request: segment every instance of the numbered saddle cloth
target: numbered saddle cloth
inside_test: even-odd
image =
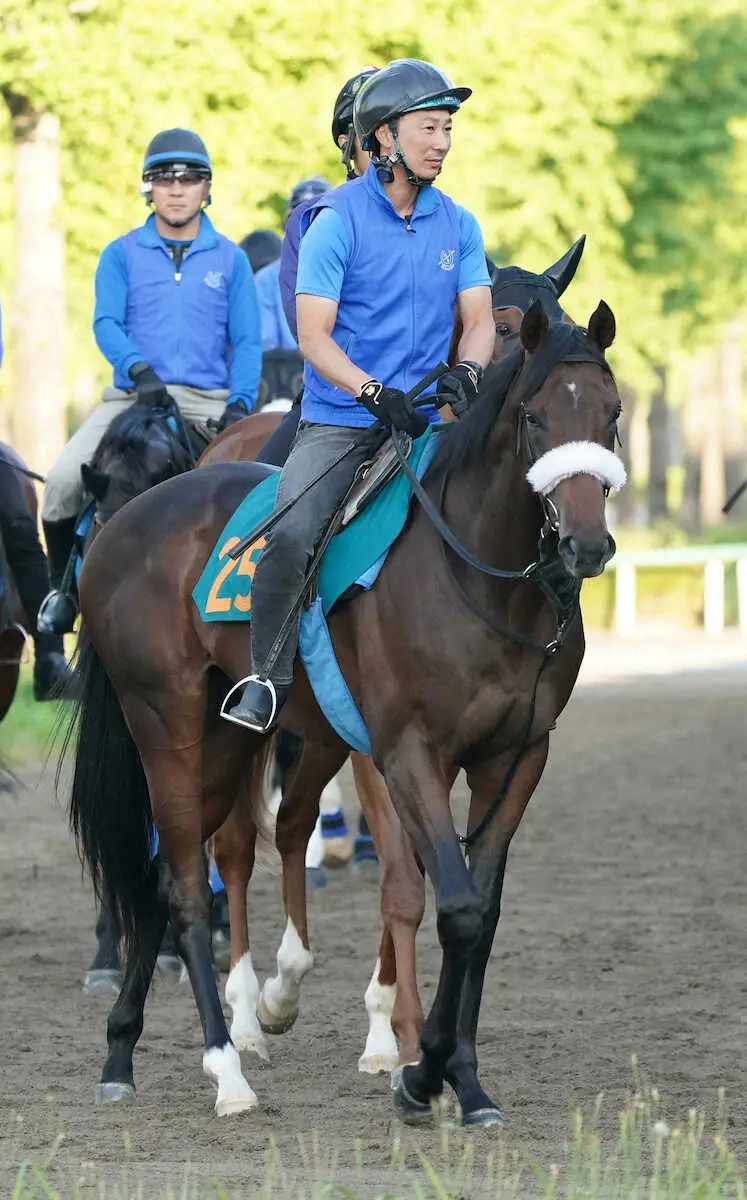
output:
[[[411,499],[411,488],[401,472],[347,525],[332,540],[324,556],[317,579],[317,600],[302,612],[298,649],[319,705],[334,728],[353,748],[369,752],[368,734],[334,656],[325,617],[338,599],[354,584],[369,590],[376,580],[390,548],[405,526]],[[265,538],[250,546],[237,561],[229,556],[241,539],[273,511],[280,473],[266,477],[248,495],[226,525],[192,594],[203,622],[251,620],[251,586]],[[416,475],[421,478],[432,460],[437,438],[432,426],[413,444],[408,460]]]

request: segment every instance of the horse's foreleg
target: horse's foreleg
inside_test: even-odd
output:
[[[506,795],[493,819],[469,853],[472,874],[483,903],[482,927],[464,976],[459,1008],[457,1047],[447,1066],[446,1077],[455,1092],[461,1107],[464,1124],[490,1125],[503,1123],[500,1110],[483,1089],[478,1077],[476,1038],[484,979],[499,918],[503,881],[509,845],[541,776],[546,762],[549,738],[546,736],[529,748],[522,759]],[[467,774],[472,794],[469,823],[473,829],[482,818],[501,786],[510,759],[502,758],[496,762],[483,765]]]
[[[293,1026],[298,1015],[302,980],[313,965],[307,926],[305,857],[307,844],[317,819],[320,795],[324,787],[343,765],[348,749],[342,745],[332,749],[305,743],[283,782],[283,799],[278,812],[276,826],[276,844],[282,860],[283,876],[283,895],[286,918],[286,925],[277,956],[277,974],[264,982],[257,1011],[264,1032],[281,1034]]]
[[[450,783],[434,760],[425,740],[413,729],[407,729],[398,745],[385,756],[383,765],[387,785],[396,809],[422,860],[436,890],[437,926],[443,957],[437,996],[423,1026],[420,1040],[421,1056],[418,1065],[404,1067],[395,1095],[396,1105],[406,1120],[416,1121],[431,1117],[431,1103],[442,1091],[446,1063],[456,1048],[458,1005],[464,973],[481,929],[481,905],[462,854],[452,820],[449,802]]]
[[[224,882],[228,899],[230,928],[230,969],[225,988],[225,998],[232,1011],[231,1038],[238,1050],[256,1053],[265,1062],[269,1057],[267,1044],[256,1014],[259,997],[259,984],[255,973],[250,950],[247,911],[247,890],[253,867],[256,841],[256,824],[241,794],[229,815],[214,837],[214,852],[219,871]]]
[[[84,979],[83,990],[86,995],[93,996],[112,992],[118,994],[124,981],[119,949],[120,935],[118,922],[106,903],[100,903],[96,922],[95,931],[97,942],[97,950]]]
[[[415,956],[415,937],[423,915],[425,900],[424,880],[410,841],[395,811],[383,778],[370,759],[360,755],[352,755],[353,772],[362,809],[372,833],[381,866],[380,886],[382,915],[384,924],[379,956],[365,999],[370,1024],[364,1053],[359,1062],[359,1070],[370,1073],[393,1070],[397,1065],[417,1062],[419,1057],[419,1037],[424,1020],[416,983]]]

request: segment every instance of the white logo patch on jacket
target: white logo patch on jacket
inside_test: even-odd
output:
[[[209,270],[206,275],[204,281],[207,286],[216,289],[220,288],[223,278],[223,271]]]
[[[440,252],[439,265],[442,270],[447,271],[453,270],[455,266],[455,249],[447,250],[443,250]]]

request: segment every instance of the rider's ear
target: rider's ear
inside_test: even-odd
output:
[[[523,317],[520,329],[520,337],[523,347],[530,353],[535,353],[546,340],[549,326],[548,318],[539,300],[535,300]]]
[[[611,309],[604,300],[600,300],[599,305],[590,318],[588,328],[588,336],[599,348],[603,352],[613,343],[616,331],[616,324],[614,315]]]
[[[81,468],[82,480],[87,491],[99,502],[103,501],[107,493],[110,482],[110,477],[105,473],[97,470],[84,463]]]

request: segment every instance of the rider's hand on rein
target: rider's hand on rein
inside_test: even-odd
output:
[[[172,407],[173,402],[164,383],[151,367],[146,363],[137,363],[129,370],[137,395],[137,402],[145,407],[153,409],[167,409]]]
[[[454,416],[461,418],[469,409],[477,397],[479,387],[483,372],[482,367],[476,362],[464,361],[459,363],[450,371],[442,376],[437,385],[437,393],[440,403],[449,403]]]
[[[414,438],[420,437],[427,430],[429,422],[425,414],[417,412],[405,393],[399,389],[386,387],[374,379],[369,379],[362,387],[357,398],[383,425],[404,431]]]

